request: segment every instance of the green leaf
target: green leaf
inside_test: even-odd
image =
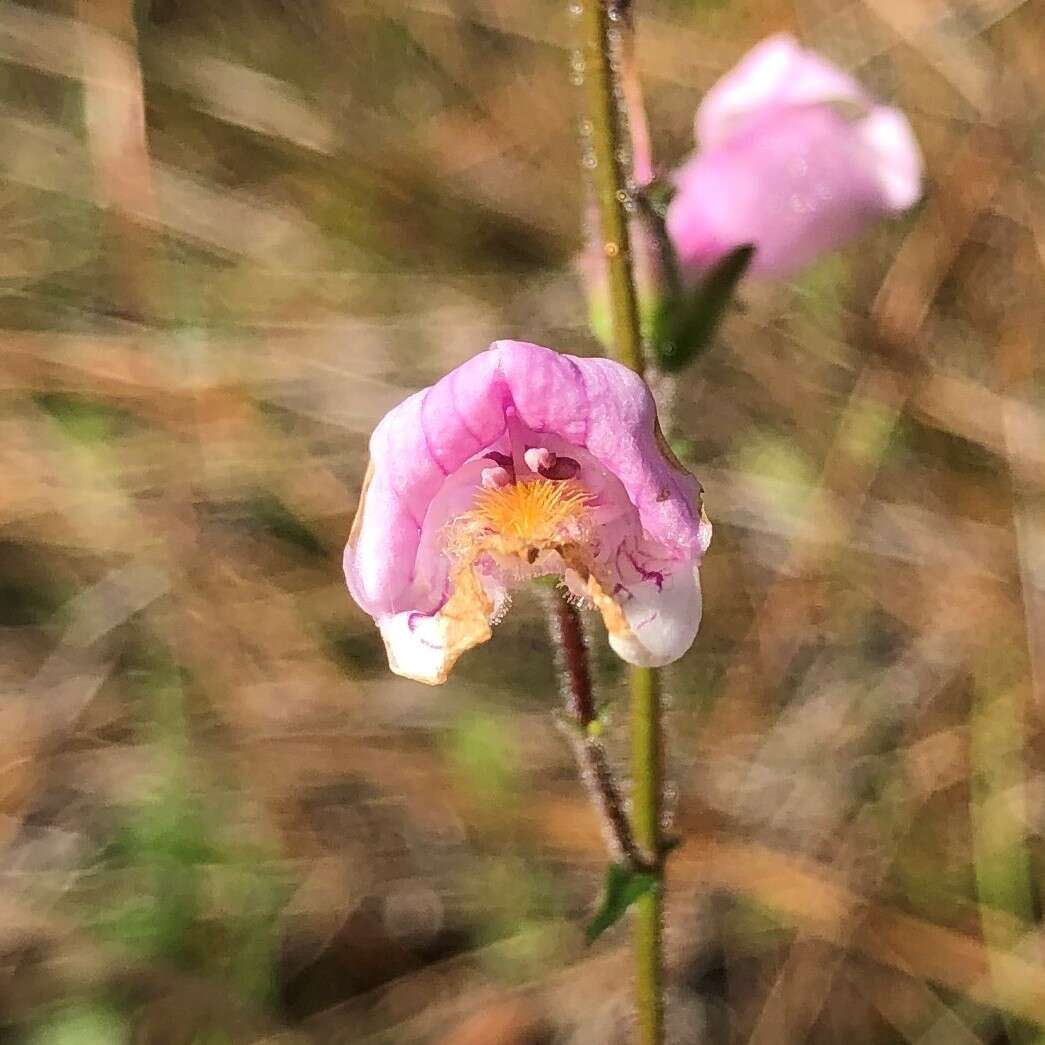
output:
[[[607,869],[602,899],[599,908],[587,928],[586,939],[589,944],[593,942],[608,929],[613,926],[638,899],[657,888],[658,880],[656,876],[648,872],[634,870],[622,864],[615,863],[609,865]]]
[[[141,427],[140,423],[127,411],[83,397],[57,392],[34,395],[35,403],[56,421],[68,437],[81,444],[92,446],[107,443],[119,436],[132,432]]]
[[[129,1020],[116,1009],[106,1004],[91,1002],[72,1002],[61,1007],[43,1017],[28,1036],[29,1045],[121,1045],[131,1041],[132,1035]]]
[[[737,285],[749,266],[755,252],[754,245],[748,244],[736,248],[720,260],[707,274],[696,288],[683,292],[673,301],[666,303],[655,323],[653,339],[659,368],[667,372],[679,371],[691,363],[709,344],[732,298]]]

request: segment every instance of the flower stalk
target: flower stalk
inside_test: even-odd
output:
[[[636,984],[636,1002],[641,1045],[658,1045],[663,1039],[663,871],[664,849],[661,833],[662,791],[662,760],[660,680],[657,671],[651,668],[632,668],[630,676],[631,715],[632,804],[635,841],[642,849],[654,854],[653,870],[658,879],[657,887],[636,900],[633,930]]]
[[[609,282],[612,346],[617,360],[641,375],[646,370],[629,238],[627,204],[630,197],[624,162],[628,142],[619,104],[620,93],[615,78],[611,22],[623,22],[620,11],[610,8],[614,0],[584,0],[582,7],[584,70],[591,148],[595,163],[591,170]],[[634,913],[634,946],[636,969],[636,1005],[640,1045],[659,1045],[663,1040],[663,962],[662,929],[663,911],[661,813],[661,709],[659,679],[655,669],[633,667],[630,674],[632,807],[634,838],[640,849],[653,854],[653,867],[660,882],[636,901]]]
[[[584,782],[602,822],[603,835],[612,858],[627,865],[631,870],[650,873],[655,862],[638,848],[601,739],[588,662],[588,654],[581,615],[566,592],[559,590],[552,597],[553,638],[561,659],[569,718],[564,724],[564,731],[571,744]]]

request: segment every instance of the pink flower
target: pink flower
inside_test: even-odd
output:
[[[909,124],[901,111],[877,104],[853,79],[784,34],[758,44],[707,93],[695,117],[699,150],[674,174],[677,192],[667,211],[667,227],[685,273],[697,276],[734,247],[751,242],[758,247],[749,274],[773,278],[797,271],[822,253],[837,248],[875,220],[910,208],[921,195],[922,159]]]
[[[575,596],[592,602],[602,613],[613,648],[630,663],[661,666],[680,657],[693,642],[702,612],[698,568],[712,531],[702,509],[701,486],[677,461],[661,437],[652,396],[642,379],[614,361],[576,358],[524,342],[500,341],[390,411],[376,427],[370,442],[371,462],[343,561],[349,591],[380,628],[393,672],[425,683],[442,683],[460,654],[491,637],[491,626],[506,612],[511,588],[537,576],[560,576]]]

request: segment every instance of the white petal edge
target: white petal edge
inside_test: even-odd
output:
[[[377,622],[385,644],[390,668],[396,674],[429,685],[439,685],[445,682],[452,667],[463,653],[491,637],[491,621],[502,608],[503,592],[495,588],[489,592],[469,564],[457,572],[452,581],[452,596],[436,614],[423,614],[416,611],[405,611],[380,617]]]
[[[872,158],[877,179],[885,205],[892,211],[899,212],[911,207],[921,197],[924,163],[920,149],[908,120],[899,110],[885,106],[876,106],[857,126],[857,132]]]
[[[702,614],[702,596],[698,567],[683,566],[665,576],[662,590],[652,583],[638,584],[632,590],[632,597],[619,602],[628,629],[607,629],[610,646],[622,659],[634,665],[644,667],[661,667],[678,659],[689,649],[696,637]]]
[[[412,680],[430,685],[438,685],[445,681],[452,663],[448,655],[445,630],[438,615],[426,616],[410,611],[381,618],[378,623],[381,635],[385,645],[390,669],[396,674]]]

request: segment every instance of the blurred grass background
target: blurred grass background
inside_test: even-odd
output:
[[[31,1045],[377,1043],[610,1045],[627,1040],[629,962],[621,931],[585,950],[582,935],[604,862],[598,832],[551,714],[559,699],[538,596],[521,594],[491,643],[467,655],[448,685],[433,691],[388,675],[376,630],[343,591],[339,557],[364,470],[366,436],[385,409],[501,336],[593,353],[575,267],[583,207],[567,4],[542,0],[71,0],[21,4],[0,1],[0,392],[2,396],[0,806],[0,1038]],[[1038,357],[1043,333],[1045,12],[1035,0],[661,0],[639,4],[638,44],[659,160],[670,167],[687,153],[700,94],[754,42],[790,29],[908,113],[927,156],[929,191],[921,207],[789,284],[748,288],[713,349],[672,387],[672,439],[703,482],[716,536],[704,570],[706,618],[695,649],[667,673],[674,831],[668,940],[673,1041],[958,1045],[1045,1041],[1043,686],[1045,682],[1045,417]],[[596,665],[618,729],[623,717],[622,675],[594,626]]]

